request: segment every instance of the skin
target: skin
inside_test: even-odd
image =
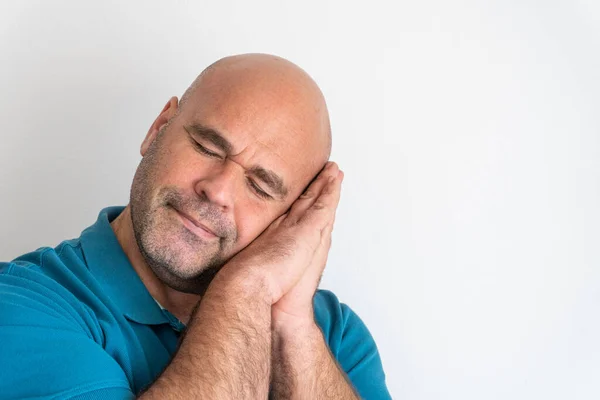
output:
[[[327,398],[326,394],[344,398],[354,398],[353,389],[331,355],[313,316],[312,299],[326,262],[343,175],[335,163],[327,163],[331,147],[329,120],[326,104],[318,87],[303,70],[286,60],[271,55],[251,54],[225,58],[210,66],[193,83],[179,102],[175,96],[169,100],[150,128],[141,147],[142,160],[134,177],[129,204],[112,225],[118,239],[135,269],[153,297],[188,326],[177,353],[160,377],[143,394],[143,398],[180,398],[190,396],[206,398],[265,398],[270,391],[273,398]],[[271,185],[259,168],[277,176],[282,185]],[[229,145],[221,147],[208,130],[218,133]]]

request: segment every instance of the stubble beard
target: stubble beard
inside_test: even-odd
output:
[[[159,150],[161,130],[140,163],[136,172],[130,195],[130,209],[134,236],[141,254],[150,268],[158,278],[168,286],[178,291],[202,295],[227,260],[225,253],[236,239],[236,231],[231,225],[227,224],[207,199],[187,198],[174,187],[163,187],[153,196],[154,169],[160,164]],[[177,221],[175,209],[182,210],[194,210],[216,227],[220,237],[214,242],[208,242],[195,235]]]

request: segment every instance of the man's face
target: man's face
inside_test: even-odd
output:
[[[141,252],[147,263],[158,277],[169,286],[181,291],[201,294],[224,263],[254,240],[269,224],[286,211],[326,161],[328,155],[316,149],[323,146],[304,129],[322,129],[286,109],[259,109],[238,95],[226,94],[209,102],[190,99],[168,123],[162,126],[150,143],[138,168],[132,187],[130,203],[134,233]],[[174,113],[173,107],[167,113]]]

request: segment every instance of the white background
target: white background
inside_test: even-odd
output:
[[[33,249],[79,235],[105,205],[126,204],[142,138],[170,95],[180,95],[201,69],[222,56],[245,52],[269,52],[284,56],[304,67],[321,85],[329,104],[334,132],[334,156],[346,173],[330,261],[322,286],[332,290],[365,320],[379,346],[394,399],[598,399],[600,394],[600,5],[597,1],[311,1],[143,1],[67,1],[2,1],[0,7],[0,259],[6,260]]]

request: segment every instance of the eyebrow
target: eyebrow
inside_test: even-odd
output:
[[[259,166],[255,166],[250,169],[251,174],[252,173],[259,179],[269,186],[274,193],[281,198],[285,198],[288,194],[288,190],[279,176],[273,172],[265,169]]]
[[[200,137],[210,142],[219,149],[228,155],[232,153],[233,146],[231,144],[221,133],[216,130],[198,123],[194,123],[185,127],[185,130],[189,133],[195,136]]]
[[[214,129],[198,123],[190,124],[183,128],[190,134],[208,141],[223,152],[228,156],[232,154],[233,146],[220,132]],[[261,166],[254,166],[249,169],[249,172],[265,183],[275,195],[282,199],[286,197],[288,193],[288,189],[285,185],[282,178],[276,173]]]

